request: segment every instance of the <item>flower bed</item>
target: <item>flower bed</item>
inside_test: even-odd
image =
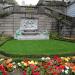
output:
[[[37,61],[31,60],[27,58],[26,58],[21,61],[16,63],[17,62],[14,62],[12,58],[2,59],[1,57],[0,62],[0,73],[2,73],[2,75],[10,75],[7,73],[11,73],[12,71],[13,75],[15,75],[13,74],[19,71],[21,74],[22,75],[75,75],[75,56],[65,57],[58,57],[57,55],[51,58],[49,57],[44,57],[40,58],[40,61]]]

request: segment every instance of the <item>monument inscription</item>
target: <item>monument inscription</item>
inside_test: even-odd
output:
[[[36,19],[22,19],[20,27],[21,30],[34,30],[38,29],[38,20]]]

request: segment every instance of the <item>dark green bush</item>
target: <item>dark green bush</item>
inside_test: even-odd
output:
[[[4,37],[0,37],[1,38],[0,41],[0,46],[1,46],[8,41],[12,39],[11,37],[6,37],[2,36]]]
[[[3,13],[1,13],[0,16],[2,18],[9,15],[9,13],[7,12]]]
[[[51,32],[49,38],[50,36],[50,40],[51,39],[57,40],[70,42],[75,43],[75,40],[69,39],[62,37],[56,32]]]
[[[58,33],[56,32],[50,32],[50,36],[48,36],[52,39],[58,39],[59,37]]]

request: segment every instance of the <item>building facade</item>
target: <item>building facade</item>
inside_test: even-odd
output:
[[[18,29],[20,29],[25,28],[23,29],[26,35],[26,33],[30,34],[30,32],[34,34],[46,32],[47,31],[48,33],[53,32],[58,32],[59,34],[59,35],[63,36],[67,36],[71,37],[73,35],[74,37],[75,33],[75,28],[74,23],[75,25],[74,18],[75,20],[74,15],[72,16],[68,14],[70,14],[72,9],[71,8],[73,4],[74,6],[74,2],[72,5],[70,2],[70,6],[64,2],[62,1],[53,1],[47,0],[49,1],[45,0],[40,0],[36,6],[20,6],[16,5],[8,6],[1,8],[1,12],[2,11],[4,12],[0,13],[1,17],[0,15],[0,33],[3,32],[5,32],[3,33],[10,36],[14,36],[14,35]]]

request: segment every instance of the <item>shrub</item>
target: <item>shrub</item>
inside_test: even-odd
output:
[[[59,37],[58,33],[56,32],[50,32],[50,38],[53,39],[58,39]]]

